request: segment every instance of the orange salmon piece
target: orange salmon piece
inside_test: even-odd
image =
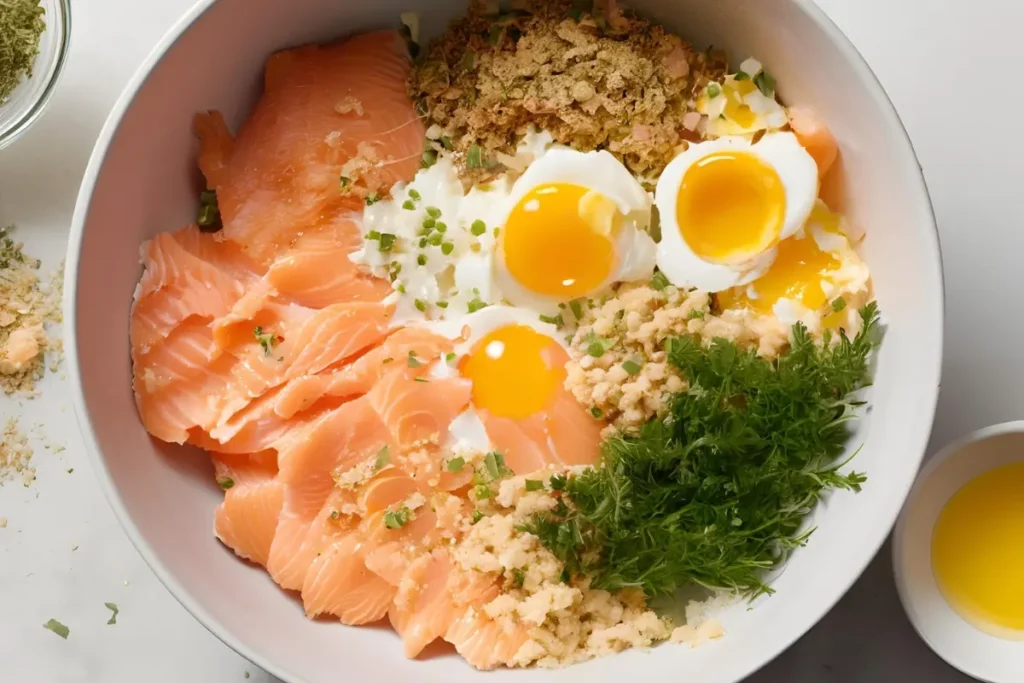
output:
[[[401,446],[408,446],[446,435],[451,422],[470,403],[471,381],[461,378],[422,378],[424,368],[400,367],[386,373],[367,395],[383,421],[388,426],[395,441]]]
[[[219,485],[227,487],[224,500],[216,509],[214,521],[214,532],[217,538],[241,557],[261,565],[266,565],[282,504],[282,487],[276,477],[277,471],[274,454],[255,454],[236,456],[212,455]]]
[[[797,139],[815,161],[817,165],[819,179],[824,177],[837,159],[839,151],[838,144],[834,136],[818,115],[809,109],[797,107],[792,107],[788,110],[790,126]]]

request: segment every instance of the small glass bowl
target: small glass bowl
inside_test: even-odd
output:
[[[6,147],[23,134],[41,115],[51,97],[68,57],[71,34],[71,0],[42,0],[41,5],[45,10],[44,19],[46,26],[41,38],[32,76],[19,84],[7,102],[0,107],[0,149]]]

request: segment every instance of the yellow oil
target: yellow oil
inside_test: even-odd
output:
[[[979,629],[1002,638],[1024,641],[1024,461],[1000,467],[981,475],[964,485],[949,501],[941,512],[933,531],[931,557],[934,575],[943,597],[960,616]]]

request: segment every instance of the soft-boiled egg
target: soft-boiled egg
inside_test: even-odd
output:
[[[669,163],[658,182],[655,199],[661,222],[661,240],[657,248],[657,266],[674,285],[716,292],[751,282],[765,273],[775,259],[779,242],[794,235],[806,222],[815,203],[818,191],[818,174],[815,162],[790,132],[765,134],[756,144],[743,137],[730,137],[694,144]]]
[[[647,231],[651,215],[651,201],[649,195],[627,169],[607,151],[581,152],[565,148],[553,148],[531,164],[515,183],[506,204],[495,262],[495,279],[504,297],[511,303],[546,312],[562,302],[591,294],[615,282],[645,279],[653,273],[656,246]]]

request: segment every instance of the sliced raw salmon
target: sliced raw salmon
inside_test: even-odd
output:
[[[314,617],[324,614],[332,614],[346,624],[357,625],[370,623],[380,620],[386,615],[396,591],[395,587],[369,570],[364,560],[368,545],[354,532],[333,540],[313,562],[302,586],[302,599],[307,616]]]
[[[214,527],[215,535],[239,556],[262,565],[266,564],[282,504],[282,487],[276,478],[276,464],[273,454],[257,454],[253,455],[227,456],[213,455],[219,485],[226,489],[224,501],[219,505],[215,513]]]
[[[489,617],[480,609],[470,608],[461,616],[453,621],[444,635],[444,639],[454,645],[458,653],[477,669],[488,670],[510,662],[522,646],[529,638],[527,626],[516,623],[507,632],[504,624]]]
[[[218,200],[224,224],[223,238],[237,242],[256,260],[266,264],[302,232],[314,230],[347,208],[360,208],[365,192],[387,192],[396,181],[410,179],[419,168],[425,130],[405,90],[410,64],[406,43],[397,31],[385,31],[357,36],[336,45],[302,47],[272,56],[267,64],[264,94],[236,137],[225,177],[218,187]]]
[[[452,420],[467,407],[470,399],[471,382],[463,378],[426,378],[421,368],[399,367],[382,376],[368,395],[372,404],[390,430],[393,437],[400,446],[409,446],[430,441],[437,442],[448,433],[448,428]]]
[[[792,107],[788,110],[790,126],[797,139],[815,161],[817,165],[819,178],[823,178],[835,162],[839,152],[838,144],[834,136],[821,118],[811,110],[799,107]]]
[[[214,342],[212,330],[207,320],[194,316],[186,319],[170,333],[164,343],[151,347],[149,353],[135,352],[133,372],[136,391],[150,393],[176,381],[186,381],[207,370],[212,363],[220,356],[221,351]]]
[[[447,591],[449,577],[452,571],[451,561],[447,550],[439,548],[428,554],[421,555],[410,564],[399,582],[399,590],[388,613],[389,621],[402,638],[404,655],[409,658],[415,658],[429,644],[446,633],[453,622],[465,609],[454,602]]]
[[[194,117],[193,128],[200,140],[201,147],[198,162],[200,169],[207,181],[207,187],[212,190],[216,190],[226,179],[229,163],[234,145],[234,140],[222,114],[216,111],[199,113]]]

